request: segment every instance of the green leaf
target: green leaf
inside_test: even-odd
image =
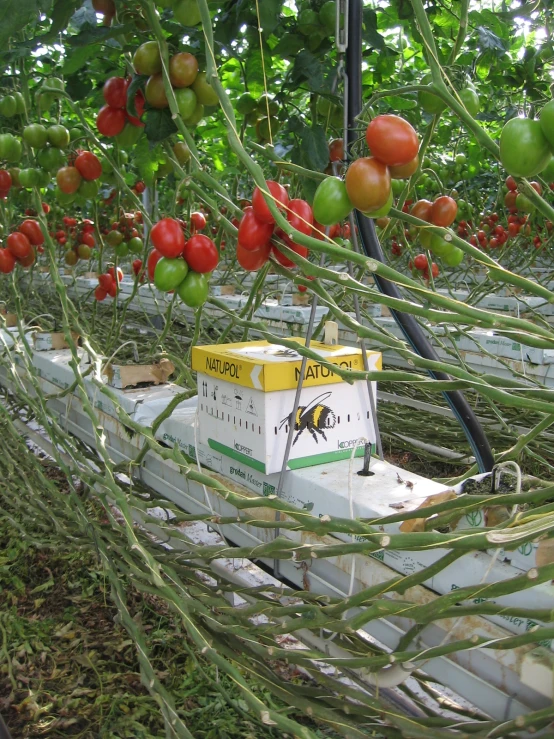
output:
[[[67,56],[63,68],[63,72],[66,76],[74,73],[83,67],[90,58],[95,56],[98,52],[98,47],[92,46],[84,46],[86,47],[81,47],[73,51],[72,54]]]
[[[323,126],[317,125],[311,128],[306,126],[302,129],[300,134],[302,142],[301,155],[304,166],[309,169],[317,171],[323,171],[326,167],[329,161],[329,152],[326,134]]]
[[[298,35],[287,33],[280,40],[273,50],[273,54],[288,59],[296,55],[300,50],[304,48],[305,44],[304,38]]]
[[[144,91],[145,86],[148,79],[148,75],[134,75],[130,84],[127,90],[127,97],[126,108],[128,113],[134,117],[138,117],[138,113],[135,106],[135,99],[136,93],[140,90]]]
[[[136,30],[134,24],[130,23],[123,25],[114,25],[110,27],[98,26],[91,26],[88,23],[84,24],[80,33],[74,36],[68,37],[68,43],[72,46],[83,46],[97,42],[106,41],[109,39],[123,35],[126,33]]]
[[[259,3],[259,10],[260,24],[263,31],[263,35],[267,38],[275,29],[279,25],[279,21],[283,0],[262,0],[264,1]]]
[[[385,45],[385,39],[377,30],[377,13],[371,8],[365,8],[363,12],[364,40],[371,47],[378,49],[382,49]]]
[[[397,96],[387,96],[385,99],[391,108],[392,109],[405,110],[409,110],[417,107],[418,103],[414,100],[409,98]]]
[[[79,4],[79,0],[54,0],[51,16],[51,27],[47,34],[40,39],[42,43],[52,40],[55,40],[61,31],[67,28],[69,22]]]
[[[148,110],[145,115],[145,133],[149,142],[154,143],[162,141],[178,130],[172,118],[169,108],[159,110],[155,109]]]
[[[20,31],[35,17],[37,17],[40,9],[37,0],[3,0],[2,5],[2,23],[0,23],[0,48],[8,47],[8,41]]]

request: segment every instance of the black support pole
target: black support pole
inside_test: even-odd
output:
[[[356,119],[362,108],[361,61],[362,43],[362,0],[349,0],[348,35],[348,45],[346,55],[347,89],[348,108],[347,112],[348,130],[347,149],[349,153],[354,141],[360,136],[356,129]],[[444,396],[461,425],[474,453],[480,472],[490,472],[494,465],[494,457],[485,433],[463,393],[459,391],[446,391]],[[434,349],[413,316],[396,310],[391,310],[392,315],[408,341],[416,352],[423,358],[435,361],[441,361]],[[375,229],[374,221],[356,210],[355,215],[358,228],[360,245],[365,254],[375,260],[384,263],[385,259]],[[402,295],[395,284],[378,275],[373,276],[379,290],[387,296],[402,299]],[[451,380],[446,373],[429,371],[430,376],[438,380]]]

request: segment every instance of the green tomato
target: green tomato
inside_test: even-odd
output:
[[[189,27],[198,25],[201,21],[201,15],[198,6],[197,0],[178,0],[173,3],[173,14],[176,21],[181,24]]]
[[[402,192],[404,188],[404,182],[400,180],[395,179],[391,179],[391,184],[392,192],[394,196],[399,196]]]
[[[166,160],[168,161],[163,161],[158,164],[158,168],[155,175],[156,178],[163,178],[172,173],[173,171],[173,166],[170,160]]]
[[[21,141],[11,134],[0,134],[0,159],[14,164],[20,161],[22,153],[22,148]]]
[[[66,160],[64,154],[59,149],[48,147],[39,151],[37,157],[39,163],[42,168],[50,172],[54,172],[66,165]]]
[[[102,170],[103,174],[111,174],[115,171],[114,170],[112,165],[106,157],[101,157],[100,161],[101,161]]]
[[[189,270],[187,262],[182,257],[172,258],[161,257],[157,263],[154,272],[154,284],[156,288],[163,292],[168,292],[177,289],[185,279]]]
[[[177,294],[186,305],[190,307],[199,307],[206,301],[209,291],[209,284],[206,275],[190,271],[177,288]],[[162,260],[156,265],[156,271],[159,264]]]
[[[15,97],[12,95],[7,95],[0,99],[0,115],[8,118],[12,117],[17,114],[17,103]]]
[[[455,163],[458,165],[463,165],[466,163],[467,159],[466,155],[464,153],[460,153],[456,155],[455,159]]]
[[[257,103],[257,110],[260,116],[268,116],[268,109],[270,116],[278,116],[280,109],[278,102],[273,99],[268,95],[263,94],[258,100]]]
[[[121,132],[114,137],[121,149],[129,149],[136,145],[143,132],[143,128],[140,126],[136,126],[130,123],[126,123],[125,126]]]
[[[298,14],[297,31],[304,36],[309,36],[320,30],[320,23],[318,13],[310,8],[303,10]]]
[[[543,135],[547,140],[551,149],[554,150],[554,100],[550,100],[543,108],[540,115],[540,123]]]
[[[241,95],[238,99],[235,106],[238,113],[242,115],[246,115],[253,112],[257,107],[257,102],[250,93],[246,92]]]
[[[320,183],[315,193],[313,204],[313,211],[314,219],[324,226],[330,226],[339,222],[348,216],[353,207],[348,195],[344,181],[336,177],[328,177]]]
[[[13,95],[16,101],[16,114],[21,115],[26,114],[26,107],[25,100],[21,92],[15,92]]]
[[[38,186],[40,179],[39,170],[32,168],[26,168],[20,170],[19,177],[20,181],[20,185],[25,188],[30,188]]]
[[[195,108],[194,112],[189,118],[183,119],[185,124],[188,126],[194,126],[198,124],[202,119],[204,115],[204,105],[198,102]]]
[[[370,218],[378,218],[386,216],[389,212],[392,207],[393,203],[393,194],[392,187],[387,201],[381,208],[371,212],[366,212],[365,215]]]
[[[327,0],[320,9],[319,14],[319,21],[325,30],[329,35],[334,35],[336,28],[336,4],[335,0]]]
[[[133,59],[133,66],[138,74],[152,76],[162,71],[162,61],[158,44],[156,41],[149,41],[142,44],[135,52]]]
[[[475,90],[469,87],[466,87],[459,92],[459,96],[466,109],[471,116],[474,117],[479,113],[480,107],[480,102],[479,97]]]
[[[206,106],[217,105],[219,104],[219,99],[216,92],[207,80],[206,72],[199,72],[192,86],[192,88],[196,94],[199,103]]]
[[[432,75],[428,74],[423,77],[421,84],[428,86],[428,91],[418,91],[418,102],[420,106],[426,113],[434,115],[441,113],[447,106],[440,98],[435,95],[433,91],[434,89],[432,85]]]
[[[197,104],[197,97],[195,92],[190,88],[180,88],[174,90],[180,115],[181,115],[184,120],[191,118],[195,112]]]
[[[71,128],[69,132],[70,136],[70,141],[72,142],[82,137],[83,136],[83,132],[81,129],[77,128]]]
[[[46,147],[48,140],[48,133],[46,128],[41,124],[30,124],[23,129],[23,139],[28,145],[35,149],[40,149]]]
[[[127,243],[128,251],[135,254],[141,254],[144,248],[142,240],[140,237],[132,237]]]
[[[66,148],[70,142],[70,134],[68,129],[62,125],[53,125],[48,128],[47,133],[49,143],[53,146],[59,149]]]
[[[94,199],[98,195],[99,189],[99,184],[98,180],[92,180],[88,181],[83,179],[79,187],[77,194],[82,197],[86,200],[90,200]]]
[[[273,117],[261,117],[256,123],[256,133],[259,140],[260,141],[265,143],[271,141],[272,137],[276,136],[281,126],[281,123],[278,118],[271,116]]]
[[[553,156],[541,174],[545,181],[549,183],[554,182],[554,156]]]
[[[504,125],[500,140],[500,159],[503,166],[509,175],[521,177],[531,177],[540,173],[549,163],[552,154],[550,150],[549,143],[543,132],[541,122],[524,118],[513,118]],[[548,118],[548,113],[545,122]]]
[[[419,238],[420,242],[425,249],[431,249],[431,242],[433,235],[431,231],[426,228],[422,227],[419,230]]]
[[[523,212],[530,213],[535,212],[535,206],[529,198],[523,194],[519,193],[516,198],[515,204],[518,210]]]
[[[460,248],[453,246],[450,251],[445,254],[442,258],[446,265],[451,267],[455,267],[459,265],[462,261],[464,257],[464,252]]]
[[[121,244],[123,240],[123,235],[120,231],[116,230],[111,230],[106,236],[106,240],[109,245],[115,248]]]
[[[189,148],[186,142],[180,141],[173,146],[173,152],[177,160],[181,165],[185,164],[189,161],[191,157],[191,153]]]
[[[121,243],[115,247],[115,253],[118,258],[123,258],[129,255],[129,251],[128,247],[126,243]]]
[[[452,251],[454,247],[451,242],[445,241],[440,235],[436,234],[432,234],[430,241],[429,248],[436,256],[443,257]]]
[[[38,187],[46,187],[50,183],[51,177],[50,173],[44,169],[38,169]]]

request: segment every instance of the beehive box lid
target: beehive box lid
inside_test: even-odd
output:
[[[297,387],[301,368],[302,356],[290,348],[265,341],[258,341],[193,347],[192,355],[192,368],[198,372],[266,392],[278,391]],[[364,371],[362,349],[335,345],[329,345],[312,341],[309,347],[325,359],[325,364],[309,359],[307,363],[304,382],[305,386],[323,385],[342,382],[342,378],[328,367],[327,362],[347,369]],[[375,370],[381,369],[381,352],[367,351],[369,367]],[[305,338],[298,337],[291,339],[301,344],[305,343]]]

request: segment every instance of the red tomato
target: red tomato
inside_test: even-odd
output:
[[[271,251],[271,245],[267,243],[257,249],[253,250],[246,249],[238,242],[236,255],[239,263],[246,271],[255,271],[259,269],[268,261]]]
[[[98,285],[95,290],[94,293],[95,299],[98,301],[103,301],[107,297],[108,291],[100,285]]]
[[[36,246],[43,245],[45,240],[39,223],[34,220],[28,219],[23,221],[18,230],[27,237],[31,244]]]
[[[287,214],[287,219],[291,227],[306,235],[310,235],[312,231],[313,221],[313,214],[311,206],[309,205],[307,201],[300,199],[294,199],[289,202]]]
[[[417,156],[412,160],[404,165],[390,167],[390,173],[392,178],[397,179],[408,179],[411,175],[415,173],[419,165],[419,156]]]
[[[7,170],[0,170],[0,190],[5,191],[9,191],[12,185],[12,178],[10,174]]]
[[[185,244],[185,238],[180,224],[177,220],[170,218],[164,218],[154,225],[150,234],[150,238],[154,247],[160,252],[162,256],[169,258],[174,258],[182,254]]]
[[[109,274],[100,274],[98,277],[99,286],[107,292],[111,287],[114,281],[113,277]]]
[[[418,218],[427,222],[431,222],[431,214],[433,206],[433,202],[423,199],[416,202],[412,207],[410,212],[413,216]]]
[[[123,272],[119,267],[117,270],[117,281],[116,279],[116,275],[115,268],[112,266],[108,269],[107,274],[111,276],[114,282],[118,281],[117,282],[117,284],[122,281],[124,276]]]
[[[115,298],[117,294],[117,290],[118,288],[116,283],[113,279],[110,287],[107,292],[110,297]]]
[[[264,223],[274,224],[275,220],[268,206],[260,189],[256,187],[253,193],[252,200],[252,206],[257,218]],[[282,185],[274,181],[266,181],[267,190],[272,195],[276,205],[282,209],[288,205],[289,199],[287,191]]]
[[[153,249],[150,253],[147,260],[147,270],[150,282],[153,282],[155,269],[157,262],[161,259],[163,255],[157,249]]]
[[[518,194],[516,190],[509,190],[506,194],[504,199],[504,203],[506,207],[510,210],[517,208],[515,204]]]
[[[431,212],[431,221],[434,225],[442,227],[449,227],[454,221],[457,214],[457,204],[455,200],[448,196],[441,196],[434,201]]]
[[[94,248],[96,244],[96,242],[94,236],[89,232],[84,232],[83,234],[82,232],[80,239],[80,243],[82,243],[90,247],[90,248]]]
[[[110,77],[104,84],[102,93],[105,101],[111,107],[125,109],[127,102],[127,90],[131,81],[121,77]]]
[[[354,161],[349,167],[346,174],[345,183],[348,196],[353,206],[363,212],[374,212],[386,204],[391,192],[391,178],[387,165],[374,157],[363,157]]]
[[[246,250],[255,250],[267,244],[273,233],[274,224],[261,221],[257,217],[253,208],[249,206],[245,210],[238,229],[238,241]]]
[[[427,258],[425,254],[420,254],[415,257],[413,264],[416,269],[422,271],[428,269],[428,263]]]
[[[291,260],[282,252],[276,246],[272,246],[273,253],[278,262],[282,265],[288,268],[296,267],[296,264]],[[285,241],[287,246],[302,257],[306,258],[308,254],[308,249],[305,247],[291,241],[285,236]]]
[[[344,143],[342,137],[337,139],[333,139],[329,144],[329,158],[331,162],[336,162],[344,160]]]
[[[198,231],[202,231],[206,226],[206,219],[204,214],[200,212],[192,212],[191,215],[191,230],[194,232]]]
[[[19,260],[27,258],[31,254],[32,250],[31,242],[29,240],[27,236],[22,233],[14,232],[7,237],[7,247],[14,257]]]
[[[366,142],[373,156],[388,166],[400,166],[408,164],[418,155],[419,144],[417,135],[413,127],[405,120],[398,116],[389,114],[376,116],[369,124],[366,131]]]
[[[119,108],[114,108],[108,105],[104,105],[100,110],[96,120],[96,123],[99,133],[107,137],[113,137],[121,133],[125,125],[126,119],[125,111]]]
[[[102,174],[102,166],[97,156],[93,152],[85,151],[78,155],[75,161],[75,167],[83,178],[88,181],[99,179]]]
[[[20,265],[24,268],[30,267],[34,263],[36,258],[36,254],[34,249],[35,248],[31,247],[31,252],[25,257],[23,257],[18,260]]]
[[[49,205],[48,204],[43,202],[42,204],[41,204],[44,215],[49,213],[51,209]]]
[[[535,181],[531,181],[529,184],[531,185],[539,195],[542,195],[542,187],[539,183]]]
[[[0,248],[0,272],[6,274],[11,273],[15,266],[16,262],[15,258],[13,254],[9,249],[5,248]]]
[[[134,100],[135,108],[138,114],[138,117],[132,116],[126,112],[126,118],[131,124],[135,126],[144,127],[145,124],[142,123],[140,119],[144,111],[145,99],[143,93],[139,90],[136,94]]]
[[[72,194],[76,192],[81,184],[82,178],[80,172],[75,167],[67,166],[59,169],[56,176],[57,185],[62,192],[66,194]]]
[[[142,263],[143,264],[141,259],[135,259],[132,263],[133,274],[138,275],[141,271],[142,267]]]
[[[516,191],[517,189],[517,184],[514,178],[510,175],[506,178],[505,182],[506,186],[507,187],[509,191]]]
[[[137,181],[135,184],[135,189],[138,194],[142,194],[145,191],[146,187],[145,183],[141,181]]]
[[[193,271],[203,274],[214,270],[219,262],[219,256],[217,248],[212,240],[203,234],[198,234],[193,236],[186,242],[183,253],[186,262]]]

